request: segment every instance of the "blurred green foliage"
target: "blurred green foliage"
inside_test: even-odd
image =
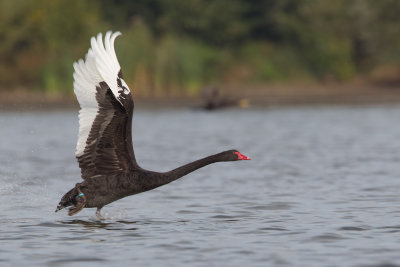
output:
[[[194,94],[205,84],[252,83],[306,79],[322,80],[326,79],[345,80],[360,74],[364,74],[380,65],[400,65],[400,0],[341,0],[331,1],[309,0],[135,0],[91,0],[87,1],[73,0],[1,0],[0,5],[0,91],[18,88],[30,88],[51,93],[72,92],[72,62],[84,56],[89,46],[89,38],[99,32],[110,30],[120,30],[124,35],[115,43],[127,84],[140,94],[148,96]]]

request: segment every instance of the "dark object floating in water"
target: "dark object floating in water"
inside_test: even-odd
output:
[[[203,109],[208,110],[214,110],[229,107],[237,107],[244,108],[248,107],[248,99],[244,98],[233,98],[228,96],[222,95],[219,89],[215,87],[207,87],[203,89],[202,88],[201,94],[205,102],[203,106]]]
[[[63,196],[55,211],[71,206],[68,214],[72,216],[85,208],[97,208],[96,215],[101,220],[100,210],[103,206],[125,197],[147,191],[169,183],[204,166],[217,162],[228,161],[247,160],[251,159],[243,155],[236,150],[231,150],[209,156],[164,173],[151,171],[143,169],[137,164],[133,149],[131,132],[132,128],[132,119],[134,104],[130,90],[123,79],[121,69],[114,50],[114,42],[120,32],[113,33],[109,31],[105,34],[104,45],[101,33],[91,39],[91,47],[87,53],[85,61],[81,59],[74,63],[74,90],[81,108],[79,115],[79,133],[76,151],[76,155],[84,182],[77,184]]]

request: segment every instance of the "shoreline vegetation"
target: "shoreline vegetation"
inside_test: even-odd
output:
[[[111,30],[123,33],[115,42],[115,48],[126,82],[135,94],[137,106],[201,106],[204,88],[215,87],[222,95],[248,99],[251,106],[260,107],[276,104],[352,103],[398,102],[399,97],[400,74],[400,0],[321,1],[317,0],[200,0],[196,1],[174,0],[137,0],[133,1],[107,0],[84,1],[76,0],[35,1],[13,0],[2,0],[0,6],[0,108],[30,108],[69,107],[78,106],[72,92],[73,76],[73,62],[84,57],[90,46],[90,37]]]
[[[274,106],[311,105],[353,105],[376,104],[400,104],[400,85],[374,84],[369,82],[359,81],[352,81],[354,82],[340,83],[333,82],[325,83],[270,84],[222,86],[219,88],[221,95],[229,97],[233,99],[247,99],[250,108],[266,108]],[[46,93],[35,91],[20,89],[16,89],[10,91],[0,90],[0,110],[43,110],[74,109],[78,110],[79,106],[74,94]],[[206,100],[200,95],[147,96],[135,93],[135,89],[132,89],[135,102],[135,108],[140,109],[185,108],[200,108],[204,106]]]

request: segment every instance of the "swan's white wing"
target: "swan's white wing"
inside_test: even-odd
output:
[[[119,100],[122,89],[123,93],[128,94],[129,90],[127,85],[120,75],[121,69],[117,58],[115,53],[114,46],[114,42],[117,36],[121,35],[121,32],[116,32],[112,35],[110,30],[106,34],[103,45],[102,34],[98,33],[97,38],[93,37],[91,39],[91,50],[92,48],[97,70],[105,83],[109,86],[115,97]],[[121,84],[118,83],[121,82]]]
[[[76,156],[82,171],[82,177],[86,179],[98,174],[107,174],[119,171],[125,171],[132,168],[132,162],[134,159],[131,137],[131,124],[133,109],[133,100],[129,89],[122,77],[122,73],[114,49],[114,44],[115,38],[121,33],[117,32],[112,34],[110,31],[105,34],[104,44],[101,33],[91,39],[91,47],[87,53],[85,61],[81,59],[74,63],[74,90],[81,108],[79,115],[79,133],[76,151]]]

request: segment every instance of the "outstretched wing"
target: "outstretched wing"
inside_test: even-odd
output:
[[[132,126],[133,102],[131,92],[122,77],[122,73],[114,49],[114,40],[121,32],[110,33],[110,31],[105,34],[104,45],[101,33],[91,39],[91,47],[88,52],[85,61],[81,59],[74,63],[74,90],[81,108],[79,114],[79,133],[76,151],[76,157],[80,166],[83,179],[91,178],[97,175],[105,175],[132,170],[136,165],[133,151],[131,131]]]

